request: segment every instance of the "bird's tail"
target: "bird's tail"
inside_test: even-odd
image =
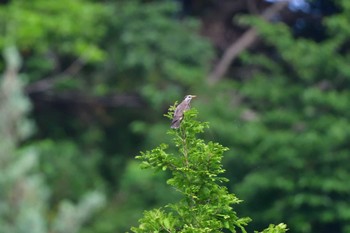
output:
[[[171,125],[171,128],[175,129],[179,128],[180,124],[180,121],[176,120],[177,121],[173,121]]]

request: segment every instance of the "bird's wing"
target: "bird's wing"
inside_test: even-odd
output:
[[[178,105],[174,112],[173,118],[177,118],[181,117],[182,114],[183,116],[182,106],[180,105],[182,104]]]
[[[172,121],[171,128],[179,128],[181,122],[183,118],[184,112],[190,108],[190,104],[185,102],[181,102],[177,107],[174,112],[173,120]]]
[[[179,118],[183,116],[184,111],[185,111],[189,109],[189,104],[183,102],[181,103],[177,106],[177,107],[174,112],[174,118]]]

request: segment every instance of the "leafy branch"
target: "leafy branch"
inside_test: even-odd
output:
[[[209,127],[208,123],[197,121],[198,110],[191,109],[185,112],[184,119],[179,129],[175,130],[172,129],[168,131],[169,135],[173,136],[173,142],[179,153],[180,154],[172,154],[167,152],[169,145],[163,144],[152,150],[143,152],[136,158],[142,160],[142,168],[152,168],[158,170],[170,170],[172,177],[166,182],[181,193],[183,197],[178,203],[165,205],[165,207],[144,212],[144,216],[140,221],[139,227],[134,227],[130,229],[135,233],[148,232],[221,232],[225,229],[231,232],[237,232],[237,228],[241,232],[246,233],[245,227],[251,220],[247,217],[240,218],[233,209],[232,206],[241,202],[234,194],[230,194],[225,186],[220,184],[229,180],[219,175],[225,172],[222,166],[223,153],[229,149],[215,142],[210,142],[206,143],[203,139],[198,138],[198,134],[203,133],[205,129]],[[279,233],[286,232],[286,226],[284,224],[276,226],[272,225],[262,232],[272,232]],[[165,116],[171,119],[173,115],[176,105],[170,107],[169,111]]]

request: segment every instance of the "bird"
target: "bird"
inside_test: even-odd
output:
[[[184,112],[190,108],[190,103],[192,99],[196,97],[195,95],[186,95],[183,101],[176,107],[171,125],[171,128],[175,129],[179,128],[184,115]]]

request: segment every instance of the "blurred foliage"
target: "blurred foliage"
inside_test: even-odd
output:
[[[36,144],[38,152],[40,156],[40,169],[44,174],[52,192],[51,201],[54,205],[58,203],[62,197],[72,200],[77,200],[85,194],[86,190],[95,189],[104,190],[105,182],[99,172],[99,166],[101,158],[98,151],[82,151],[77,148],[77,145],[69,141],[64,142],[52,141],[46,140]]]
[[[44,218],[44,214],[46,210],[46,203],[48,195],[48,189],[43,183],[43,178],[40,174],[35,172],[38,161],[37,155],[35,149],[17,150],[18,143],[28,136],[32,131],[32,127],[29,128],[30,122],[24,117],[30,107],[30,103],[24,96],[22,92],[23,83],[18,78],[16,73],[21,64],[20,57],[16,48],[13,46],[4,48],[4,58],[6,62],[6,71],[2,74],[0,86],[0,135],[2,139],[0,142],[0,168],[2,172],[0,179],[0,232],[22,232],[30,226],[33,232],[38,233],[44,233],[48,227]]]
[[[103,213],[95,218],[95,223],[90,228],[83,231],[84,233],[103,232],[111,232],[116,230],[119,232],[127,232],[130,228],[131,224],[136,224],[138,219],[141,217],[145,209],[153,208],[157,208],[162,205],[164,205],[170,201],[175,201],[179,199],[179,194],[167,186],[164,181],[169,176],[166,174],[157,174],[152,171],[146,171],[140,168],[140,164],[136,161],[132,161],[127,164],[127,168],[121,178],[120,191],[112,198],[110,206],[107,206]]]
[[[7,92],[17,85],[15,95],[8,99],[0,97],[1,156],[0,190],[13,190],[12,181],[25,183],[39,199],[30,201],[43,209],[24,208],[34,212],[21,215],[33,218],[27,221],[46,224],[48,218],[51,224],[37,229],[52,229],[55,219],[74,219],[75,223],[67,228],[86,233],[124,232],[142,216],[142,211],[178,201],[179,195],[164,184],[170,174],[156,175],[138,168],[132,156],[163,143],[171,144],[171,137],[164,134],[170,123],[162,118],[168,104],[182,99],[185,94],[196,94],[200,97],[192,103],[201,112],[200,119],[211,123],[211,128],[202,136],[208,141],[218,141],[229,149],[222,161],[230,181],[226,186],[245,201],[236,210],[255,219],[246,229],[261,229],[271,222],[286,222],[291,231],[306,232],[349,232],[349,192],[347,188],[348,168],[349,111],[347,106],[349,97],[349,2],[345,0],[328,1],[318,0],[309,1],[311,7],[300,12],[283,12],[269,24],[258,18],[243,16],[237,24],[235,14],[253,12],[244,1],[210,1],[110,0],[106,1],[80,0],[70,1],[12,0],[0,2],[0,49],[9,49],[11,44],[16,45],[23,59],[14,69],[20,78],[5,85],[5,78],[0,79]],[[219,47],[217,51],[219,57],[228,44],[216,41],[233,42],[249,25],[254,25],[263,39],[233,63],[226,77],[217,84],[210,87],[205,79],[215,60],[212,43]],[[84,212],[98,200],[90,190],[106,191],[108,203],[84,227],[80,227],[85,220]],[[0,218],[8,214],[11,194],[0,192]],[[23,88],[34,106],[28,116],[34,121],[27,121],[23,116],[31,106],[23,95]],[[264,1],[251,1],[259,8],[268,5]],[[55,223],[57,231],[70,232],[65,227]],[[6,63],[4,58],[0,63],[0,71],[6,71]],[[211,42],[200,34],[207,34],[212,31]],[[10,180],[7,175],[9,170],[18,178]],[[262,232],[272,232],[276,225]],[[174,148],[169,148],[169,153],[175,153]],[[189,16],[192,10],[197,18]],[[9,226],[1,221],[0,226]]]
[[[295,38],[290,29],[283,23],[270,24],[252,17],[243,20],[255,26],[264,39],[267,48],[265,53],[246,53],[240,58],[246,67],[250,67],[251,75],[243,80],[230,84],[238,91],[226,90],[223,95],[225,100],[235,100],[221,105],[231,106],[236,113],[228,113],[216,106],[213,110],[222,123],[213,120],[213,128],[222,142],[235,148],[238,155],[227,159],[226,167],[231,175],[239,180],[230,185],[247,202],[239,208],[244,214],[250,213],[255,221],[251,224],[258,226],[271,222],[285,221],[290,228],[298,232],[348,232],[350,192],[346,185],[350,175],[348,165],[349,149],[347,145],[350,135],[349,111],[347,104],[350,94],[349,89],[349,66],[345,65],[349,59],[348,35],[346,31],[337,30],[337,36],[332,36],[335,27],[349,24],[349,2],[340,0],[342,10],[339,14],[327,17],[324,21],[329,36],[318,42],[303,38]]]
[[[37,0],[31,2],[16,0],[0,6],[3,37],[0,41],[0,47],[10,42],[16,44],[24,57],[23,64],[24,78],[28,79],[29,93],[35,105],[32,115],[38,126],[38,131],[27,144],[35,144],[39,158],[39,168],[45,178],[52,193],[48,201],[51,209],[55,210],[62,199],[68,199],[77,202],[91,189],[105,190],[109,196],[110,205],[106,206],[88,227],[81,230],[85,232],[106,232],[127,230],[137,220],[144,209],[158,205],[163,196],[166,201],[176,199],[176,195],[161,195],[170,191],[158,180],[165,180],[161,177],[154,177],[140,173],[145,183],[139,184],[137,180],[126,178],[135,176],[136,172],[132,164],[127,162],[127,158],[138,152],[138,147],[134,145],[143,137],[147,129],[135,133],[129,129],[131,122],[153,121],[161,113],[164,103],[179,97],[195,83],[200,83],[209,67],[209,62],[213,52],[210,42],[198,35],[200,26],[198,21],[190,18],[179,19],[180,5],[173,2],[109,1],[102,4],[95,1],[80,1],[48,2]],[[144,114],[129,108],[127,101],[124,108],[106,108],[94,102],[85,104],[85,99],[72,105],[75,95],[81,92],[81,96],[95,98],[124,93],[140,95],[148,105]],[[146,197],[149,193],[147,187],[137,192],[133,191],[136,187],[148,183],[159,191],[159,195]],[[49,85],[42,89],[35,89],[35,85],[42,81]],[[73,97],[65,104],[64,97],[71,92]],[[104,103],[109,104],[107,97]],[[141,121],[141,115],[146,116]]]
[[[0,167],[2,172],[0,180],[0,232],[18,233],[23,232],[44,233],[48,232],[59,233],[76,233],[89,218],[93,213],[104,205],[104,195],[99,192],[84,192],[84,198],[77,205],[68,200],[59,203],[59,209],[49,217],[48,213],[50,208],[48,200],[51,191],[45,183],[45,176],[38,169],[40,163],[38,157],[38,153],[34,144],[30,146],[18,149],[21,142],[33,131],[33,127],[28,128],[29,122],[25,117],[29,110],[30,106],[28,99],[23,94],[23,84],[18,73],[20,66],[20,56],[15,46],[4,48],[4,56],[6,63],[6,69],[1,78],[0,89],[0,134],[1,138]]]
[[[112,88],[119,91],[126,91],[138,93],[145,97],[146,99],[155,110],[159,109],[165,102],[168,103],[183,95],[185,90],[203,81],[209,67],[209,62],[213,53],[211,46],[208,41],[198,35],[200,25],[197,20],[189,18],[179,19],[180,5],[172,1],[151,1],[147,3],[143,3],[137,0],[129,1],[116,1],[113,7],[113,15],[116,15],[111,22],[107,40],[113,42],[106,45],[106,49],[110,51],[106,66],[108,72],[104,78],[109,78],[110,85],[107,89]]]
[[[21,0],[14,0],[0,6],[0,23],[1,27],[0,50],[8,43],[15,43],[21,51],[26,53],[54,51],[64,54],[72,54],[93,61],[102,60],[104,53],[97,45],[98,40],[106,29],[101,21],[106,15],[105,9],[102,5],[85,0],[78,0],[72,1],[68,0],[58,1],[53,1],[35,0],[31,1]],[[88,28],[93,28],[93,30],[85,30]]]

